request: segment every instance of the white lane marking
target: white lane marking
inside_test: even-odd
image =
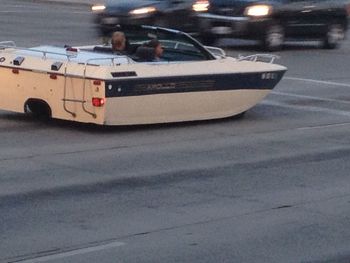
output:
[[[350,112],[341,110],[337,110],[313,106],[306,105],[308,106],[300,105],[291,105],[287,103],[280,102],[268,100],[265,100],[261,103],[263,104],[272,106],[276,106],[288,108],[304,110],[306,111],[319,112],[336,115],[348,117],[350,117]]]
[[[297,98],[310,99],[322,101],[329,102],[337,102],[339,103],[350,104],[350,101],[342,100],[332,99],[324,98],[313,96],[304,95],[289,93],[282,92],[276,91],[272,91],[271,94],[279,95],[284,96],[296,97]]]
[[[350,113],[346,111],[330,109],[312,106],[295,105],[291,105],[286,103],[267,100],[261,102],[266,105],[277,106],[296,109],[316,112],[320,112],[339,115],[349,117]],[[341,100],[324,98],[312,96],[275,91],[270,92],[275,95],[294,97],[297,98],[310,99],[328,102],[334,102],[346,104],[350,104],[350,101]],[[344,87],[350,87],[350,84],[334,82],[330,81],[322,81],[318,80],[301,78],[291,77],[284,77],[284,79],[296,81],[310,82],[325,85],[330,85]],[[307,130],[327,128],[349,126],[350,122],[346,122],[342,123],[329,124],[321,125],[300,127],[296,130]]]
[[[119,247],[125,245],[125,243],[121,242],[111,242],[106,244],[95,246],[84,248],[77,249],[65,252],[57,253],[45,256],[40,256],[38,257],[25,260],[14,261],[14,262],[23,263],[32,263],[45,262],[49,261],[68,257],[85,254],[93,252],[112,248]]]
[[[310,130],[314,129],[331,128],[336,127],[349,126],[350,124],[350,122],[347,122],[343,123],[329,124],[313,126],[309,126],[301,127],[297,128],[297,130]]]
[[[310,79],[305,78],[289,77],[285,77],[282,79],[291,80],[302,81],[306,82],[310,82],[319,84],[328,85],[338,86],[345,87],[350,87],[350,84],[336,82],[330,81],[326,81]]]

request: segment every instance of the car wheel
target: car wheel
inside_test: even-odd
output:
[[[334,23],[328,26],[327,32],[324,38],[323,43],[323,47],[327,49],[333,49],[338,47],[340,43],[345,37],[345,32],[344,27],[343,25]]]
[[[283,45],[285,36],[284,29],[281,25],[277,24],[269,26],[264,34],[263,43],[263,48],[268,51],[276,51],[281,49]]]

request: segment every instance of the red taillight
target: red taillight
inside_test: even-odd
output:
[[[94,80],[93,83],[95,85],[101,85],[101,81],[99,80]]]
[[[12,72],[15,74],[19,74],[19,70],[17,69],[12,69]]]
[[[71,47],[67,47],[66,50],[68,52],[78,52],[78,49],[76,48]]]
[[[57,75],[55,74],[50,74],[50,79],[56,80],[57,79]]]
[[[103,98],[99,98],[96,97],[92,98],[92,105],[96,107],[100,107],[104,105],[105,103],[105,99]]]

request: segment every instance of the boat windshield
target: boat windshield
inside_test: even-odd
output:
[[[198,42],[188,35],[179,31],[160,28],[144,26],[130,27],[117,29],[117,31],[123,31],[127,40],[129,56],[138,62],[137,52],[138,48],[146,46],[149,41],[156,38],[161,44],[163,48],[162,61],[191,61],[210,60],[215,59],[211,53]]]

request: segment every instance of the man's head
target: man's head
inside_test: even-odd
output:
[[[162,56],[163,52],[163,48],[160,42],[156,39],[154,39],[150,40],[147,44],[148,47],[150,47],[154,48],[155,52],[155,56],[159,58]]]
[[[112,34],[111,42],[113,51],[124,51],[126,47],[126,41],[125,34],[123,32],[117,31]]]

